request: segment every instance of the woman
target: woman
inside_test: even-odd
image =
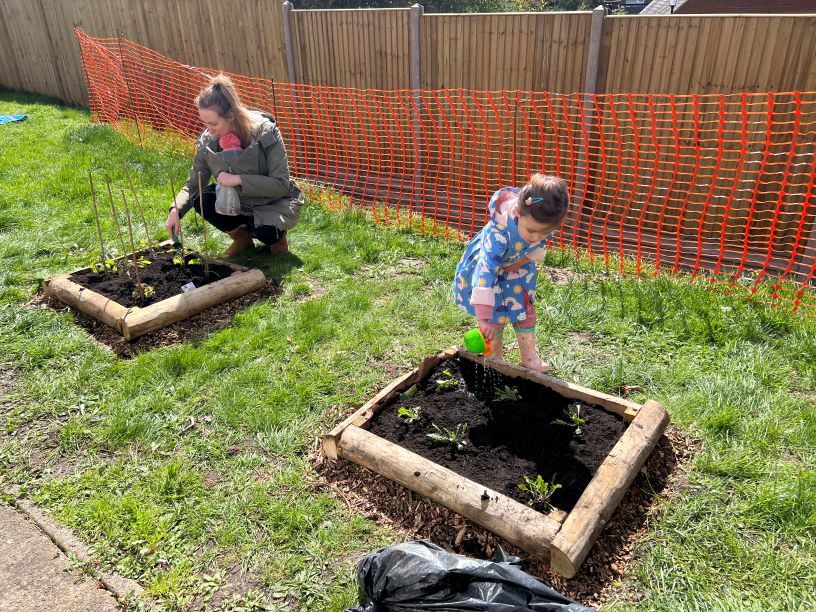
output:
[[[227,233],[233,240],[224,255],[231,257],[254,246],[253,237],[268,246],[271,253],[283,253],[288,251],[286,232],[297,223],[303,201],[302,194],[290,179],[285,148],[279,129],[270,117],[247,109],[242,104],[229,78],[218,74],[196,98],[199,116],[206,128],[197,141],[194,162],[185,185],[177,195],[168,215],[166,226],[171,236],[179,234],[181,217],[191,208],[202,214],[199,196],[199,172],[201,177],[203,208],[203,218],[218,229]],[[216,190],[209,182],[212,176],[222,188],[235,187],[240,199],[240,215],[228,216],[215,212]],[[231,133],[237,135],[243,150],[237,157],[226,158],[221,153],[220,138]]]

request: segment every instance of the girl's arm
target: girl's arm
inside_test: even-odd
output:
[[[500,228],[491,221],[488,225],[489,230],[483,241],[477,265],[471,280],[472,285],[471,304],[475,307],[478,319],[485,319],[492,318],[492,312],[495,306],[495,297],[494,288],[498,281],[499,273],[505,262],[505,256],[509,246],[509,236],[504,228]]]

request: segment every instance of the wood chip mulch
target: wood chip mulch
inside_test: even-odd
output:
[[[60,312],[71,311],[78,325],[85,330],[93,340],[122,358],[128,359],[157,348],[179,345],[189,340],[201,339],[230,325],[237,314],[254,303],[278,296],[282,290],[278,282],[270,279],[264,287],[256,291],[213,307],[193,316],[135,339],[129,342],[108,326],[56,300],[50,298],[42,292],[38,292],[26,305],[31,308],[49,308]]]
[[[607,525],[575,578],[567,580],[552,572],[547,563],[534,558],[497,536],[455,513],[408,490],[388,479],[343,459],[335,462],[326,458],[316,445],[311,458],[317,474],[316,487],[329,489],[350,511],[391,527],[404,540],[421,539],[433,542],[451,552],[488,560],[499,547],[525,560],[527,572],[547,582],[560,592],[586,606],[596,607],[610,601],[636,601],[645,596],[623,583],[635,560],[634,549],[637,542],[646,532],[652,519],[659,510],[660,501],[690,488],[684,466],[698,449],[699,443],[673,426],[669,426]]]

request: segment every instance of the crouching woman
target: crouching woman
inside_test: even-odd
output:
[[[228,258],[253,247],[256,238],[273,253],[288,252],[287,232],[298,222],[303,201],[302,193],[290,179],[286,151],[279,129],[272,118],[244,107],[229,78],[218,74],[198,95],[195,100],[199,115],[206,128],[197,140],[195,158],[186,183],[176,196],[166,222],[166,227],[171,236],[180,234],[180,219],[192,208],[213,226],[229,235],[233,242],[224,253]],[[240,205],[226,209],[218,199],[234,189]],[[225,150],[221,142],[235,142],[239,142]],[[214,176],[217,185],[208,184]],[[202,191],[199,195],[199,174]]]

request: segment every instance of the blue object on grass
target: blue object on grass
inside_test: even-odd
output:
[[[8,123],[17,122],[23,121],[27,119],[27,115],[0,115],[0,125]]]

